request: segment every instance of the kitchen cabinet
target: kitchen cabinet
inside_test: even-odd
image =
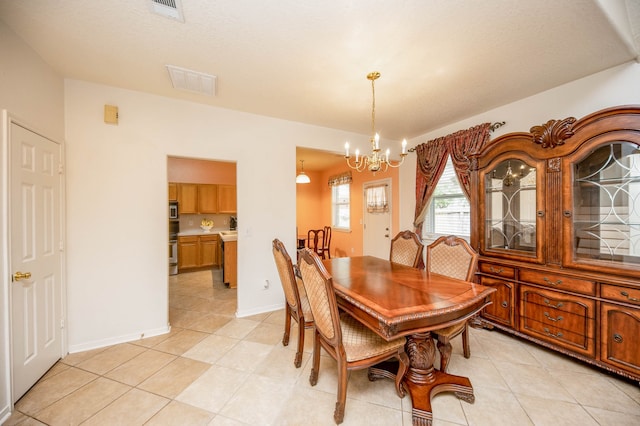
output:
[[[178,236],[178,267],[179,271],[191,269],[215,266],[219,266],[218,247],[218,234],[210,235]]]
[[[199,254],[199,236],[183,236],[178,238],[178,267],[179,271],[185,269],[194,268],[198,267],[200,263]]]
[[[178,183],[178,202],[179,214],[198,214],[198,184],[184,183]]]
[[[481,283],[499,288],[492,296],[492,303],[482,314],[480,322],[524,338],[631,379],[640,380],[640,274],[640,216],[637,203],[640,198],[640,106],[622,106],[599,111],[579,120],[571,117],[532,127],[529,133],[510,133],[494,139],[470,158],[471,169],[472,245],[479,253],[479,278]]]
[[[186,183],[176,183],[176,197],[179,204],[179,214],[210,214],[225,213],[229,214],[236,213],[237,209],[236,204],[236,185],[230,185],[204,184]],[[170,201],[172,191],[170,182]]]
[[[234,214],[237,212],[236,185],[218,185],[218,213],[225,213]]]
[[[223,282],[229,285],[229,288],[237,288],[237,241],[223,241]]]
[[[212,184],[198,184],[198,213],[203,214],[207,214],[218,213],[218,185]]]
[[[199,237],[200,251],[200,266],[208,266],[219,265],[217,252],[218,248],[218,235],[203,235]]]
[[[169,201],[178,201],[178,184],[176,183],[171,182],[169,183],[168,184],[168,197]]]

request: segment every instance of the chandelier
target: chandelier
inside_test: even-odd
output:
[[[349,142],[344,143],[346,152],[345,158],[348,166],[351,168],[361,172],[367,169],[372,172],[385,171],[390,167],[398,167],[402,164],[407,153],[406,149],[407,141],[403,139],[401,157],[395,164],[390,160],[390,149],[386,150],[385,154],[382,154],[379,145],[379,136],[375,129],[375,88],[374,83],[380,76],[380,72],[372,72],[367,75],[367,79],[371,81],[372,89],[372,135],[370,139],[372,153],[368,155],[360,155],[359,149],[356,149],[355,156],[355,162],[351,163],[351,157],[349,151]]]

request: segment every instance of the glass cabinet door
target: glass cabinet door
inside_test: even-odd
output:
[[[640,152],[637,145],[627,142],[615,142],[598,147],[590,152],[587,156],[573,165],[573,198],[572,227],[573,239],[572,243],[573,257],[570,261],[582,264],[589,263],[604,265],[637,267],[640,262]]]
[[[489,251],[516,252],[529,256],[535,256],[537,252],[536,241],[536,213],[537,209],[536,196],[536,167],[521,159],[511,158],[498,163],[484,174],[484,202],[485,206],[484,223],[484,248]]]

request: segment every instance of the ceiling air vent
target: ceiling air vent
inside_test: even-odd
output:
[[[171,65],[166,65],[168,71],[174,88],[204,95],[211,96],[215,96],[216,90],[216,76],[203,73],[182,68]]]
[[[150,0],[151,9],[153,12],[171,19],[173,19],[184,23],[184,19],[182,11],[181,0]]]

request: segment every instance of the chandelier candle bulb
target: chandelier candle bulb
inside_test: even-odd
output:
[[[379,135],[377,132],[375,135],[375,149],[378,150],[379,148]]]
[[[406,149],[407,143],[406,139],[403,139],[402,144],[402,154],[406,154]]]
[[[347,142],[345,143],[346,157],[348,158],[350,156],[349,153],[349,142]]]
[[[356,149],[356,156],[355,160],[357,164],[359,161],[359,149]]]

